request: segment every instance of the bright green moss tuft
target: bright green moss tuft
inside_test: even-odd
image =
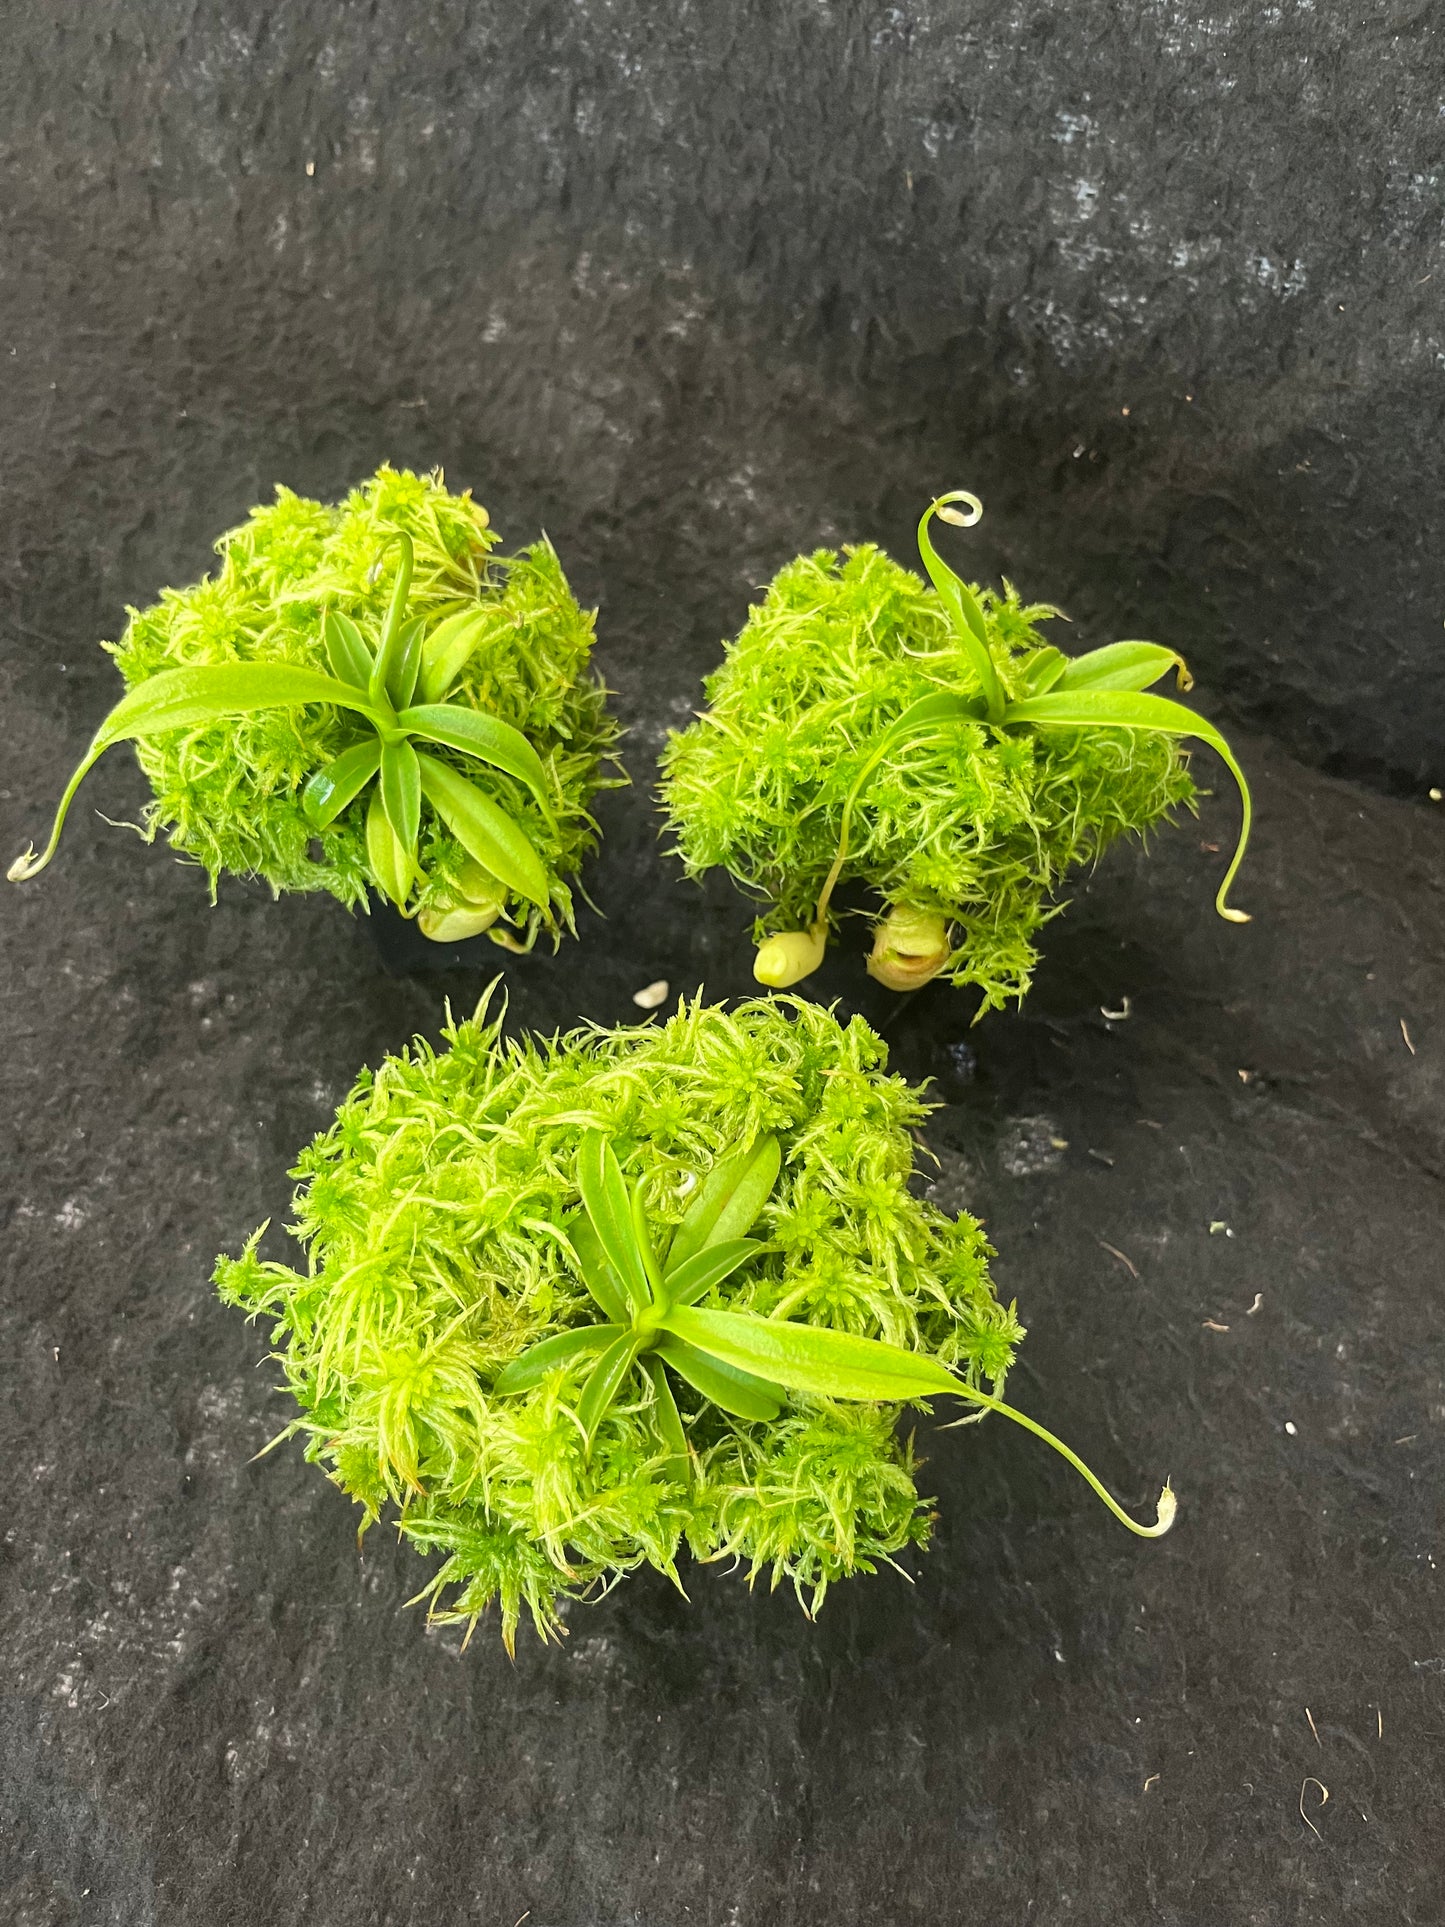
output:
[[[664,751],[664,800],[677,851],[692,876],[721,865],[748,891],[769,901],[755,934],[806,930],[837,856],[847,800],[889,731],[912,705],[944,691],[983,703],[975,651],[937,592],[872,545],[802,556],[780,570],[706,687],[709,708]],[[1055,893],[1072,867],[1093,862],[1119,834],[1144,832],[1180,805],[1192,806],[1195,791],[1174,739],[1154,731],[1099,727],[1004,729],[971,718],[884,751],[858,792],[841,873],[936,931],[940,954],[922,967],[983,991],[982,1010],[1024,995],[1037,959],[1036,932],[1058,910]],[[1024,698],[1047,648],[1036,626],[1057,611],[1024,604],[1007,583],[1002,594],[974,591],[1004,698]]]
[[[219,569],[189,589],[164,591],[157,605],[132,613],[123,637],[109,648],[129,688],[177,667],[256,662],[329,670],[321,623],[327,607],[351,617],[370,635],[382,623],[400,562],[393,532],[409,535],[416,560],[406,615],[436,622],[480,601],[490,618],[450,697],[453,702],[484,711],[521,731],[543,758],[555,804],[550,822],[521,784],[469,756],[430,746],[518,822],[543,861],[550,898],[546,913],[515,896],[506,905],[516,942],[572,926],[573,902],[568,883],[596,842],[588,805],[605,777],[618,735],[589,667],[593,619],[577,606],[550,542],[540,541],[508,560],[491,556],[497,539],[481,506],[444,488],[441,479],[383,467],[336,508],[285,491],[218,542]],[[222,872],[263,877],[275,891],[328,891],[349,907],[363,906],[377,881],[368,862],[363,796],[318,834],[301,805],[305,783],[358,736],[354,716],[314,704],[229,718],[139,741],[136,753],[155,791],[145,826],[197,860],[215,881]],[[440,913],[464,894],[462,847],[426,805],[418,851],[422,876],[410,908]]]
[[[605,1131],[628,1177],[642,1177],[648,1216],[658,1228],[677,1224],[697,1183],[721,1159],[770,1132],[782,1142],[783,1168],[753,1233],[764,1249],[701,1302],[704,1307],[782,1316],[928,1353],[972,1383],[1000,1385],[1022,1330],[991,1293],[986,1239],[971,1217],[952,1220],[910,1193],[914,1127],[929,1108],[905,1082],[885,1074],[886,1048],[871,1029],[794,998],[724,1009],[694,1004],[661,1026],[581,1030],[547,1041],[504,1042],[486,1011],[449,1029],[443,1052],[421,1044],[366,1075],[298,1164],[297,1233],[309,1251],[306,1271],[261,1260],[254,1245],[217,1269],[223,1299],[274,1320],[277,1355],[302,1412],[292,1427],[371,1521],[395,1506],[400,1530],[422,1550],[446,1556],[424,1593],[440,1616],[472,1622],[495,1599],[509,1643],[524,1608],[544,1635],[558,1627],[558,1608],[645,1561],[676,1579],[684,1547],[699,1559],[738,1558],[817,1608],[831,1583],[927,1541],[930,1513],[916,1486],[912,1448],[895,1436],[899,1407],[790,1397],[776,1421],[732,1419],[677,1380],[691,1472],[660,1445],[648,1379],[635,1374],[601,1422],[589,1457],[577,1418],[578,1389],[592,1360],[555,1370],[525,1396],[494,1394],[496,1376],[536,1342],[598,1318],[552,1227],[577,1206],[578,1149],[587,1130]]]

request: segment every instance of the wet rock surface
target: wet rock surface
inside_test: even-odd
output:
[[[277,481],[332,495],[384,458],[445,465],[518,541],[545,522],[599,618],[599,661],[630,724],[631,791],[608,796],[582,939],[552,958],[420,954],[325,902],[222,889],[96,818],[135,819],[145,788],[123,752],[93,776],[52,871],[0,900],[0,1346],[8,1494],[0,1560],[0,1913],[20,1927],[368,1927],[377,1922],[684,1923],[1160,1922],[1162,1927],[1438,1922],[1445,1316],[1438,1247],[1445,1146],[1445,807],[1348,787],[1321,763],[1422,792],[1439,740],[1438,418],[1430,286],[1440,31],[1429,10],[1162,10],[832,14],[448,9],[340,30],[316,9],[226,18],[142,3],[113,18],[45,5],[16,18],[0,91],[18,134],[5,150],[8,498],[0,534],[1,848],[25,843],[116,690],[95,638],[117,633],[124,605],[205,568],[209,541]],[[809,987],[880,1026],[900,1072],[938,1080],[920,1181],[987,1220],[999,1285],[1031,1330],[1010,1389],[1142,1510],[1171,1474],[1180,1523],[1158,1546],[1128,1540],[1061,1464],[1013,1427],[916,1428],[940,1516],[931,1553],[834,1591],[817,1625],[731,1571],[636,1576],[510,1664],[486,1623],[468,1648],[406,1607],[428,1565],[357,1518],[294,1444],[256,1458],[291,1416],[265,1337],[213,1302],[209,1269],[267,1217],[283,1242],[291,1162],[357,1073],[505,973],[513,1028],[638,1020],[637,990],[748,992],[750,911],[722,880],[690,889],[658,846],[650,761],[760,581],[799,546],[876,535],[905,555],[920,485],[979,485],[991,503],[976,561],[1079,615],[1071,646],[1154,632],[1196,656],[1206,704],[1274,732],[1241,738],[1261,817],[1235,928],[1209,909],[1235,823],[1223,782],[1191,820],[1079,880],[1024,1011],[983,1022],[946,986],[896,1000],[864,976],[862,922]]]

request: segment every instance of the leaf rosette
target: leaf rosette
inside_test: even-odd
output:
[[[546,542],[504,563],[488,560],[495,539],[484,510],[432,479],[384,469],[336,511],[285,492],[221,542],[218,575],[133,616],[115,655],[131,688],[103,723],[62,796],[48,844],[11,866],[12,881],[36,875],[53,857],[70,805],[88,770],[111,745],[132,741],[156,792],[145,827],[199,858],[215,880],[223,870],[265,877],[275,889],[327,889],[354,907],[374,888],[441,940],[487,930],[509,948],[529,948],[539,931],[571,926],[572,900],[566,880],[594,842],[588,806],[616,736],[587,668],[592,632]]]
[[[1226,740],[1207,718],[1151,688],[1172,671],[1187,690],[1189,674],[1177,651],[1146,641],[1117,642],[1072,659],[1043,641],[1037,625],[1060,612],[1046,605],[1024,606],[1009,583],[999,594],[967,584],[937,553],[930,528],[936,518],[971,527],[983,513],[977,498],[960,489],[932,501],[919,523],[918,542],[930,587],[871,545],[799,558],[779,573],[707,686],[709,708],[665,748],[663,796],[678,853],[693,876],[719,863],[773,907],[758,921],[757,979],[778,989],[801,981],[821,964],[843,884],[867,884],[887,906],[876,928],[868,971],[894,990],[915,990],[939,975],[983,991],[979,1013],[1025,994],[1037,956],[1035,934],[1061,906],[1056,894],[1072,868],[1095,861],[1120,834],[1142,834],[1196,797],[1180,744],[1191,737],[1215,752],[1237,787],[1242,810],[1237,844],[1216,892],[1216,909],[1227,921],[1249,920],[1228,901],[1252,827],[1250,789]]]

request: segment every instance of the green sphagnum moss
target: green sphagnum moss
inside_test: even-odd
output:
[[[1206,720],[1177,703],[1141,692],[1174,668],[1187,688],[1185,665],[1174,651],[1143,642],[1118,643],[1071,660],[1043,641],[1038,625],[1059,612],[1047,604],[1025,604],[1009,582],[998,592],[965,584],[936,554],[929,531],[934,516],[970,527],[983,512],[976,498],[958,490],[931,503],[918,530],[931,588],[871,544],[802,556],[780,570],[706,687],[709,706],[696,723],[672,737],[663,755],[663,799],[678,853],[693,877],[720,864],[748,891],[771,904],[756,924],[758,980],[779,987],[798,982],[821,963],[840,881],[868,884],[888,908],[876,931],[869,971],[892,989],[914,989],[939,974],[982,991],[980,1013],[1026,993],[1038,955],[1035,935],[1061,907],[1055,895],[1071,868],[1094,862],[1118,835],[1144,833],[1196,796],[1177,739],[1192,733],[1217,750],[1239,782],[1244,811],[1239,846],[1216,899],[1222,916],[1247,921],[1225,901],[1249,834],[1250,796],[1226,743]]]
[[[1023,1331],[988,1282],[989,1244],[973,1218],[952,1219],[910,1193],[914,1127],[930,1107],[886,1068],[886,1047],[867,1026],[790,997],[725,1009],[692,1004],[663,1024],[505,1042],[485,1000],[473,1020],[448,1025],[442,1052],[421,1043],[366,1075],[297,1165],[296,1233],[308,1250],[304,1271],[260,1257],[256,1238],[216,1270],[222,1298],[274,1323],[275,1354],[302,1412],[288,1429],[363,1508],[363,1530],[391,1510],[402,1535],[443,1561],[422,1594],[438,1617],[471,1624],[495,1600],[509,1648],[524,1607],[543,1636],[561,1630],[560,1608],[647,1562],[680,1584],[679,1559],[733,1559],[792,1587],[813,1612],[832,1583],[927,1542],[932,1518],[900,1412],[945,1394],[1013,1416],[1066,1454],[1122,1520],[1145,1537],[1168,1529],[1174,1502],[1166,1487],[1155,1526],[1132,1522],[1069,1450],[996,1397]]]
[[[218,541],[219,568],[199,583],[136,612],[111,652],[130,692],[105,722],[67,793],[46,851],[19,859],[9,874],[22,881],[50,861],[75,785],[106,746],[129,738],[155,791],[143,827],[201,863],[215,884],[222,872],[265,878],[274,891],[326,891],[356,909],[378,888],[440,939],[487,929],[509,949],[573,926],[572,878],[596,842],[589,801],[606,784],[618,733],[589,669],[593,619],[577,606],[549,541],[502,560],[485,510],[440,479],[384,467],[334,508],[278,488],[276,500]]]

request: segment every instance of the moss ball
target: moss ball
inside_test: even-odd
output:
[[[586,1361],[561,1366],[525,1395],[497,1395],[496,1376],[536,1342],[599,1318],[557,1229],[578,1204],[577,1159],[584,1132],[606,1132],[629,1180],[640,1178],[649,1220],[665,1233],[714,1164],[771,1133],[782,1145],[782,1170],[753,1233],[761,1250],[701,1301],[702,1307],[776,1315],[928,1352],[978,1386],[999,1388],[1023,1332],[988,1281],[989,1244],[972,1217],[951,1218],[913,1193],[914,1128],[929,1108],[917,1090],[886,1072],[886,1048],[872,1029],[796,998],[774,998],[727,1009],[695,1003],[659,1024],[508,1041],[487,1008],[447,1029],[441,1051],[420,1042],[366,1074],[298,1163],[295,1231],[307,1254],[299,1269],[261,1258],[256,1241],[216,1270],[224,1300],[270,1319],[308,1453],[362,1506],[366,1525],[391,1510],[403,1535],[443,1560],[424,1591],[438,1616],[471,1623],[496,1599],[508,1644],[525,1607],[543,1636],[559,1628],[559,1608],[646,1562],[679,1581],[684,1550],[790,1583],[811,1612],[833,1583],[928,1540],[931,1514],[897,1407],[790,1396],[775,1420],[738,1420],[678,1382],[688,1462],[671,1455],[659,1431],[651,1380],[639,1371],[603,1420],[589,1455],[576,1414]]]
[[[337,506],[327,506],[284,489],[216,544],[220,567],[193,587],[165,590],[153,607],[133,611],[119,643],[107,645],[130,690],[162,671],[196,665],[265,661],[328,671],[321,625],[328,607],[352,618],[373,641],[387,608],[400,558],[393,534],[410,536],[416,561],[406,612],[431,624],[468,608],[485,608],[490,618],[449,699],[520,729],[543,759],[555,803],[550,821],[522,785],[484,763],[432,746],[523,827],[548,873],[549,902],[545,910],[515,897],[505,906],[517,941],[572,927],[569,883],[596,842],[589,802],[604,783],[618,734],[589,666],[593,619],[576,604],[551,543],[541,541],[506,559],[492,555],[498,538],[470,493],[450,494],[439,477],[384,467]],[[205,867],[214,887],[222,872],[263,878],[274,891],[326,891],[356,909],[378,883],[368,863],[363,795],[318,833],[301,806],[306,781],[357,738],[355,720],[345,710],[314,706],[264,712],[144,740],[136,752],[155,793],[144,826]],[[466,852],[425,804],[419,848],[422,875],[411,909],[444,909],[465,892]]]
[[[746,891],[768,902],[755,935],[806,928],[839,849],[846,801],[892,726],[912,704],[943,691],[971,698],[982,692],[969,652],[950,626],[938,593],[873,545],[801,556],[779,571],[706,686],[708,708],[696,722],[670,739],[663,756],[663,797],[676,850],[692,877],[722,865]],[[1057,911],[1056,892],[1071,868],[1092,862],[1121,833],[1141,834],[1195,794],[1176,742],[1155,732],[1112,728],[1004,730],[969,720],[886,752],[865,778],[854,809],[841,881],[868,885],[886,906],[944,918],[954,944],[943,974],[982,991],[981,1011],[1025,994],[1038,956],[1035,933]],[[1026,606],[1007,583],[1002,594],[975,588],[1005,697],[1027,694],[1029,667],[1046,645],[1036,625],[1059,612],[1045,605]]]

